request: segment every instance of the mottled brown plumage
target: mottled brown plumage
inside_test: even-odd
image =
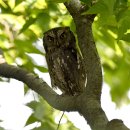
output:
[[[77,52],[76,47],[76,43],[75,38],[73,33],[71,32],[69,27],[59,27],[50,30],[44,33],[43,43],[46,53],[46,59],[48,66],[49,72],[51,79],[51,83],[53,88],[58,88],[64,93],[70,95],[75,95],[79,94],[84,91],[85,86],[86,76],[85,72],[83,68],[81,57]]]

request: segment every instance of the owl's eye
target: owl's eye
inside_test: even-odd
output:
[[[66,33],[64,31],[60,36],[61,40],[62,39],[66,38]]]
[[[47,36],[47,40],[50,42],[54,41],[54,38],[50,36]]]

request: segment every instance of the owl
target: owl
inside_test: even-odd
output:
[[[72,32],[69,27],[56,27],[58,28],[54,28],[44,33],[43,41],[43,45],[46,53],[46,55],[45,55],[47,63],[50,76],[51,80],[52,87],[55,88],[59,88],[64,94],[71,95],[78,95],[84,91],[85,86],[86,76],[82,62],[82,58],[81,57],[77,51],[76,46],[76,42],[74,34]]]

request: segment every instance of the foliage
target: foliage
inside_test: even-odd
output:
[[[14,63],[29,70],[30,71],[34,72],[35,68],[42,72],[47,72],[47,68],[45,66],[37,64],[33,58],[32,59],[31,54],[36,54],[40,56],[44,57],[44,51],[42,46],[42,42],[38,42],[43,36],[43,32],[55,26],[68,26],[70,25],[72,20],[67,11],[63,5],[64,4],[57,4],[58,1],[55,3],[51,1],[39,0],[15,0],[8,0],[6,1],[0,1],[0,12],[1,10],[0,17],[0,46],[3,50],[4,51],[7,62],[11,64]],[[26,126],[32,124],[36,122],[41,124],[36,128],[33,129],[35,130],[46,129],[51,130],[55,130],[58,125],[54,120],[57,115],[60,116],[58,111],[54,110],[43,101],[40,97],[38,102],[34,101],[26,105],[31,108],[33,112],[28,119],[26,123]],[[67,123],[65,124],[61,124],[59,130],[68,129],[76,129],[71,122],[67,121]],[[28,90],[26,88],[28,87],[25,87],[25,94],[26,94]]]
[[[35,101],[32,101],[26,105],[31,108],[33,112],[28,119],[25,126],[35,123],[40,124],[40,126],[38,126],[32,130],[42,130],[44,129],[49,130],[53,130],[57,128],[58,124],[56,124],[54,120],[55,120],[55,116],[59,115],[59,116],[62,116],[60,115],[59,114],[59,113],[60,112],[55,110],[54,112],[53,108],[52,108],[41,98],[39,98],[39,102]],[[68,120],[67,125],[65,124],[61,124],[59,130],[67,129],[78,130],[78,129],[74,127],[72,123],[69,121]],[[66,119],[67,121],[67,118]]]
[[[129,45],[130,39],[129,34],[130,24],[129,26],[130,20],[129,22],[130,11],[129,4],[130,6],[130,1],[124,0],[111,0],[109,1],[105,0],[101,0],[97,3],[86,12],[89,13],[97,13],[98,11],[98,17],[96,17],[95,22],[93,26],[95,40],[97,45],[98,45],[98,48],[102,62],[104,69],[104,76],[106,83],[108,83],[111,88],[111,92],[113,101],[114,101],[119,104],[119,103],[124,102],[124,100],[129,102],[128,94],[127,94],[130,87],[130,81],[129,83],[130,75],[130,53],[129,48],[130,50],[130,43]]]
[[[104,78],[111,88],[111,93],[113,101],[115,101],[118,105],[125,101],[125,102],[129,102],[128,92],[130,87],[130,81],[129,83],[130,75],[130,68],[129,70],[130,64],[130,55],[129,57],[130,51],[129,52],[130,46],[130,31],[129,33],[130,27],[130,1],[126,0],[100,0],[95,4],[88,10],[83,13],[83,15],[88,14],[98,14],[93,25],[93,30],[95,41],[97,45],[101,60],[103,65],[104,73]]]
[[[54,0],[56,1],[48,0],[5,0],[7,1],[0,0],[0,46],[3,50],[8,63],[14,63],[22,67],[26,68],[30,71],[34,72],[35,68],[44,73],[47,72],[46,66],[38,65],[35,61],[29,54],[33,54],[44,55],[44,51],[42,45],[42,43],[38,41],[43,38],[43,32],[53,27],[62,26],[70,26],[73,31],[75,31],[74,23],[71,17],[62,2],[68,1],[66,0]],[[93,24],[93,31],[94,37],[101,60],[103,66],[105,82],[111,87],[111,93],[113,101],[119,104],[125,101],[129,102],[128,91],[130,87],[130,51],[130,0],[98,0],[98,3],[93,0],[81,0],[81,2],[91,7],[83,13],[83,15],[90,14],[97,14],[97,15]],[[31,102],[28,106],[34,110],[35,110],[28,120],[26,126],[36,121],[40,122],[42,127],[50,130],[56,127],[51,116],[47,116],[45,115],[50,108],[40,99],[39,102]],[[91,6],[92,1],[95,3]],[[41,112],[42,107],[45,109]],[[41,115],[37,114],[40,112],[42,113]],[[46,122],[46,125],[42,125],[42,124]],[[52,115],[53,112],[49,114]],[[41,128],[37,128],[40,130]]]

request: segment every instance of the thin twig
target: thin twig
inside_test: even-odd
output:
[[[61,120],[63,118],[65,111],[64,111],[61,116],[56,130],[58,130],[60,126]]]

